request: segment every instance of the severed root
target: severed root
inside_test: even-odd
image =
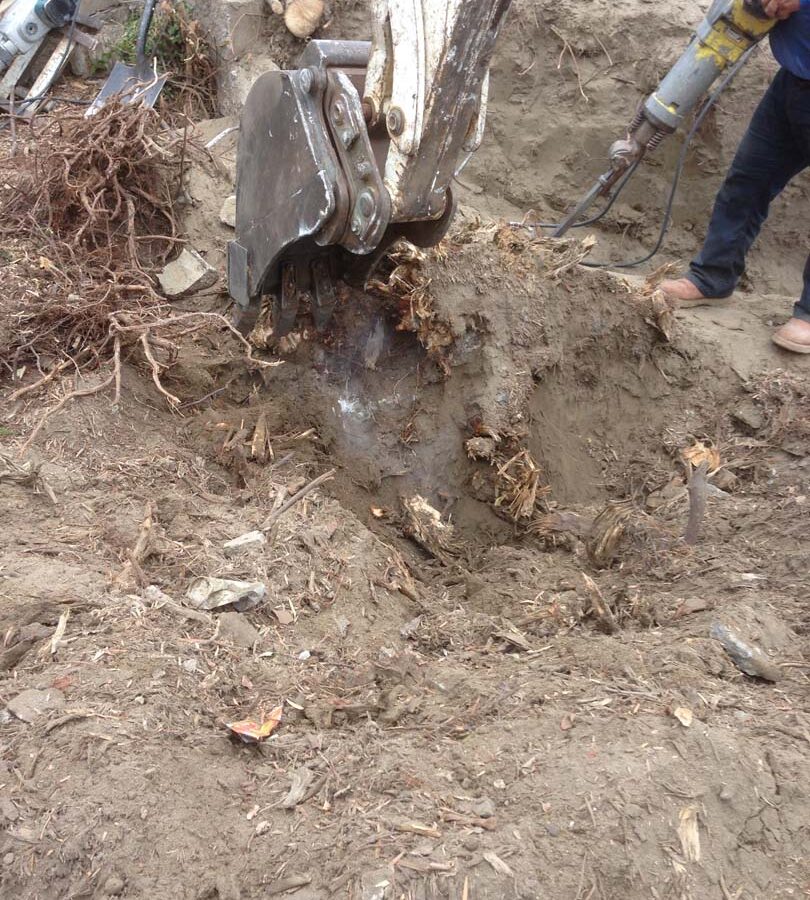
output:
[[[703,519],[705,515],[708,489],[707,477],[709,461],[704,459],[697,468],[690,475],[688,485],[688,493],[690,505],[688,521],[684,537],[685,542],[692,546],[698,543],[700,536]]]

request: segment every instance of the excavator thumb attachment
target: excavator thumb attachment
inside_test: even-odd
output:
[[[336,303],[335,280],[362,285],[394,240],[403,237],[420,246],[432,246],[440,240],[452,220],[453,202],[450,196],[440,219],[405,223],[391,223],[391,201],[382,178],[390,138],[384,122],[369,128],[370,113],[361,100],[371,45],[367,42],[311,41],[295,70],[266,72],[253,84],[242,113],[237,164],[236,237],[228,246],[228,288],[236,304],[235,323],[245,335],[255,326],[265,296],[271,297],[274,337],[280,337],[292,330],[303,298],[307,296],[316,328],[323,329],[329,321]]]

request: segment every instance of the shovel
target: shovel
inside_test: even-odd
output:
[[[153,107],[168,78],[168,73],[158,74],[151,69],[146,58],[146,43],[154,11],[156,0],[146,0],[140,21],[136,46],[136,62],[134,67],[117,61],[100,91],[87,111],[86,116],[94,115],[109,99],[114,98],[125,104],[139,104],[148,108]]]

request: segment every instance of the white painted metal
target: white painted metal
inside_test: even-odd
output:
[[[403,183],[419,163],[419,152],[423,138],[435,124],[434,108],[438,89],[453,90],[456,79],[461,83],[463,67],[471,62],[460,51],[456,26],[464,7],[471,0],[372,0],[372,50],[366,77],[364,96],[371,106],[375,122],[390,114],[400,128],[393,130],[389,127],[391,142],[384,173],[385,185],[392,199],[393,219],[397,220],[403,208],[412,205],[403,194]],[[466,135],[463,149],[469,153],[479,146],[484,132],[488,78],[488,71],[476,89],[477,113]],[[480,17],[480,27],[485,29],[499,0],[479,4],[491,13]],[[433,191],[443,192],[447,185],[437,185],[435,177],[423,187],[427,194]],[[437,77],[447,80],[445,84],[437,84]],[[408,189],[411,199],[414,191],[412,183]],[[434,176],[438,175],[438,161]]]

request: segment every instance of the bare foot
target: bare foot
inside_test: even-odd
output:
[[[724,305],[728,302],[728,298],[706,298],[693,282],[684,277],[679,279],[662,281],[659,287],[666,295],[677,300],[680,308],[690,308],[700,306],[719,306]]]
[[[773,342],[784,349],[797,353],[810,354],[810,322],[793,317],[776,331],[772,337]]]

